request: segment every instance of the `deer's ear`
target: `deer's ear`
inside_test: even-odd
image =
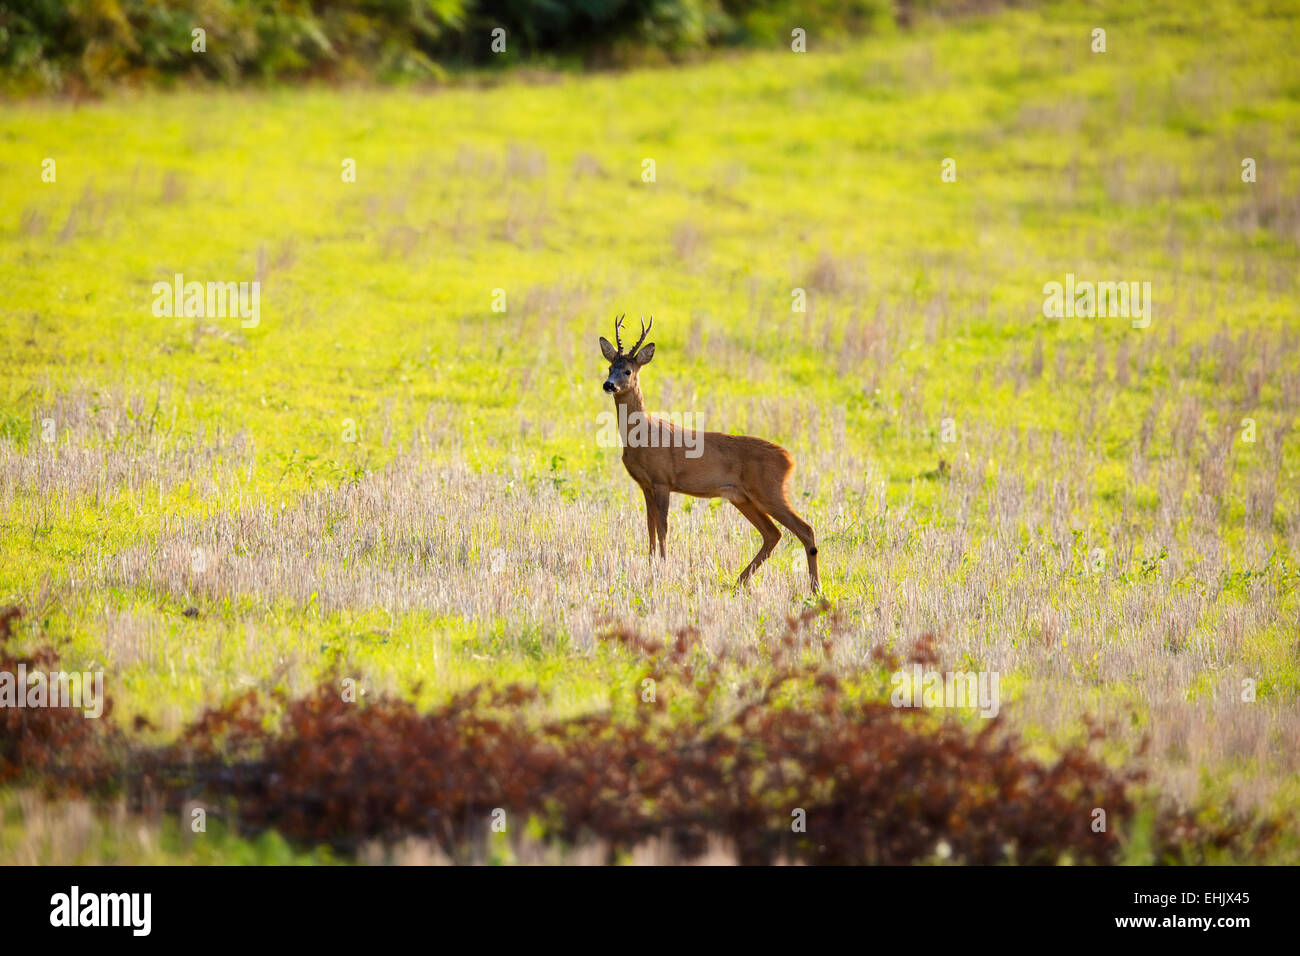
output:
[[[599,341],[602,353],[606,360],[612,363],[618,358],[618,353],[614,346],[604,337],[600,337]]]
[[[646,365],[652,360],[655,350],[655,343],[648,343],[642,347],[636,355],[634,361],[639,365]]]

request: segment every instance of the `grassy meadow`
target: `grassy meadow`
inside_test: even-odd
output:
[[[850,687],[877,648],[904,650],[929,633],[944,668],[998,671],[1002,720],[1046,756],[1081,735],[1090,717],[1110,724],[1104,757],[1147,767],[1151,792],[1193,807],[1249,809],[1291,820],[1271,860],[1300,861],[1300,343],[1300,68],[1300,6],[1290,3],[1124,4],[1107,0],[1001,12],[829,45],[722,57],[674,69],[513,76],[443,88],[126,92],[98,102],[8,101],[0,119],[0,604],[24,607],[19,642],[57,645],[69,670],[103,670],[116,724],[164,742],[204,711],[249,688],[298,695],[334,675],[429,708],[482,682],[538,687],[537,720],[634,707],[643,664],[599,635],[614,623],[657,637],[694,627],[708,655],[765,643],[814,602],[792,534],[741,593],[731,586],[761,541],[729,503],[673,497],[666,562],[648,562],[642,495],[598,434],[606,367],[597,344],[616,314],[654,316],[655,361],[640,375],[648,408],[702,414],[705,428],[772,439],[796,456],[793,505],[817,529],[823,593],[847,628],[832,665]],[[199,843],[171,820],[46,802],[15,783],[0,790],[0,860],[25,861],[329,862],[330,851],[215,831]],[[189,281],[261,282],[260,320],[155,315],[153,285],[180,273]],[[1066,279],[1151,283],[1152,319],[1044,317],[1044,286]]]

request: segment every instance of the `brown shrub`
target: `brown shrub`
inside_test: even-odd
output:
[[[698,858],[723,838],[743,863],[900,864],[943,858],[969,863],[1118,862],[1124,831],[1137,817],[1131,790],[1142,774],[1109,767],[1089,750],[1101,727],[1048,762],[1036,758],[995,719],[980,728],[887,703],[887,677],[901,665],[897,655],[877,648],[863,688],[849,692],[827,666],[841,629],[834,615],[820,628],[824,605],[792,618],[775,641],[710,658],[691,629],[663,643],[618,626],[605,635],[638,657],[656,692],[642,701],[637,679],[635,707],[553,721],[531,715],[538,691],[518,686],[475,688],[424,714],[400,698],[350,704],[330,681],[300,700],[250,692],[202,715],[171,746],[123,751],[116,731],[67,708],[0,709],[0,782],[28,776],[57,789],[83,792],[125,787],[136,806],[177,809],[192,801],[230,808],[241,831],[276,830],[293,841],[355,852],[368,843],[427,837],[454,859],[476,859],[494,809],[506,809],[517,836],[531,819],[544,839],[577,845],[600,842],[611,861],[652,839],[667,843],[683,859]],[[1161,807],[1150,832],[1159,861],[1190,859],[1209,847],[1247,854],[1267,849],[1274,827],[1243,816],[1209,822]],[[16,612],[0,612],[0,671],[18,663],[52,669],[58,655],[48,648],[22,659],[5,651]],[[940,659],[932,636],[917,640],[908,660],[932,668]],[[1095,808],[1105,809],[1109,825],[1099,834],[1091,828]]]
[[[111,763],[105,760],[115,736],[105,719],[88,719],[79,707],[72,706],[0,706],[0,785],[26,778],[37,779],[49,793],[69,793],[99,790],[107,785],[112,775]],[[18,607],[0,608],[0,674],[15,680],[19,671],[48,673],[58,669],[59,656],[52,648],[44,647],[26,655],[10,652],[8,644],[23,614]],[[105,699],[103,718],[111,711],[111,700]]]
[[[665,839],[685,858],[699,856],[718,835],[733,844],[741,863],[902,864],[943,856],[970,863],[1116,862],[1124,825],[1136,819],[1130,788],[1141,775],[1108,767],[1083,743],[1068,748],[1051,762],[1037,760],[995,720],[979,730],[870,698],[851,697],[824,663],[834,640],[811,632],[817,609],[792,619],[759,668],[771,676],[731,684],[725,660],[708,660],[689,629],[664,644],[616,627],[607,636],[642,657],[657,693],[625,718],[609,712],[538,724],[525,714],[537,692],[525,688],[475,689],[424,715],[400,699],[348,704],[330,683],[288,705],[277,730],[266,732],[267,714],[250,695],[205,716],[161,762],[174,787],[236,802],[241,827],[276,830],[293,840],[354,850],[365,841],[427,836],[455,859],[484,836],[493,809],[504,808],[516,822],[532,817],[546,838],[576,844],[598,839],[615,855],[653,838]],[[1162,855],[1177,856],[1185,845],[1236,845],[1250,835],[1245,824],[1206,834],[1193,818],[1166,814],[1155,832]],[[928,666],[938,661],[932,638],[920,639],[910,659]],[[900,663],[886,652],[876,657],[882,678]],[[1092,832],[1093,810],[1106,809],[1107,830]],[[802,809],[807,832],[793,832],[792,820]]]

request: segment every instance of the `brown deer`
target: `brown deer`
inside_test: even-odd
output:
[[[788,485],[795,461],[785,449],[763,439],[712,432],[698,433],[646,414],[638,378],[640,370],[654,358],[655,343],[643,344],[653,324],[642,321],[641,336],[632,348],[624,352],[621,341],[622,315],[615,320],[615,345],[600,337],[601,352],[611,365],[603,389],[614,396],[625,468],[644,493],[651,561],[657,540],[660,556],[665,558],[670,496],[674,492],[701,498],[723,497],[732,503],[762,535],[763,545],[735,583],[739,589],[769,556],[782,536],[773,519],[788,528],[804,545],[813,592],[820,590],[814,529],[791,509],[788,499]]]

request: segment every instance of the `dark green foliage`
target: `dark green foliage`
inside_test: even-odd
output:
[[[439,72],[430,55],[450,48],[457,32],[467,23],[464,0],[136,0],[0,0],[0,68],[11,84],[59,90],[97,87],[109,81],[152,82],[171,77],[223,79],[323,76],[364,76],[385,79],[400,76],[432,76]],[[204,52],[194,51],[194,29],[205,30]]]
[[[888,0],[852,0],[842,5],[822,0],[802,4],[779,0],[324,0],[0,0],[0,82],[14,90],[82,92],[117,82],[153,83],[202,78],[226,82],[318,77],[389,80],[441,77],[445,66],[467,67],[560,57],[594,63],[625,62],[655,56],[675,57],[717,45],[789,44],[791,28],[802,27],[822,42],[835,35],[868,31],[891,18]],[[505,55],[494,55],[491,43],[494,28],[506,30]],[[193,50],[195,28],[205,30],[205,51]]]

